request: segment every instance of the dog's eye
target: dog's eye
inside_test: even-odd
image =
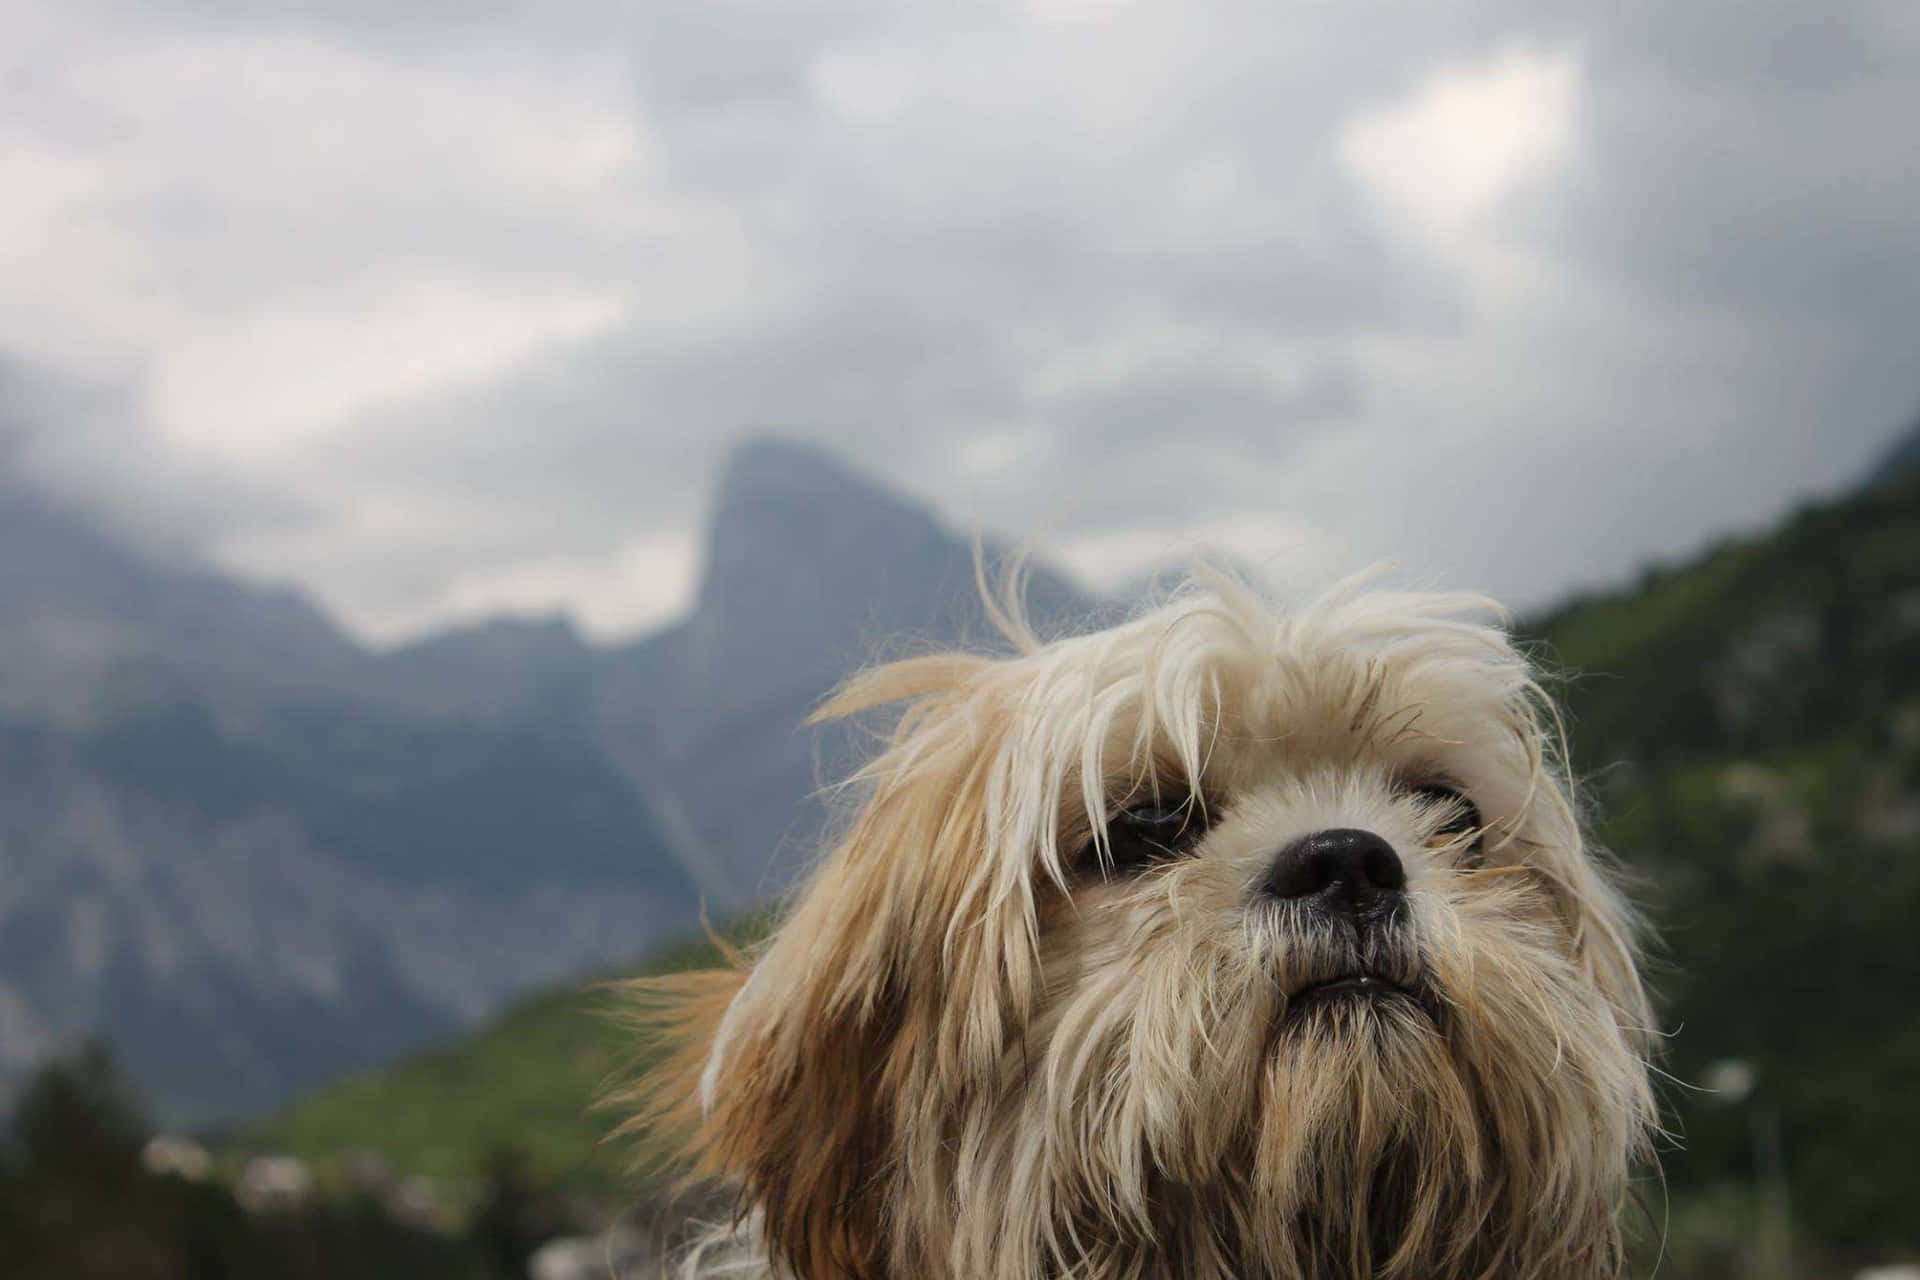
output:
[[[1206,831],[1206,816],[1200,805],[1186,795],[1122,807],[1107,820],[1107,847],[1103,852],[1094,841],[1088,841],[1087,860],[1114,875],[1126,875],[1187,853]]]
[[[1457,849],[1462,851],[1463,860],[1477,861],[1483,852],[1483,821],[1477,806],[1459,789],[1444,783],[1422,783],[1411,788],[1412,793],[1428,811],[1428,816],[1433,825],[1427,841],[1428,847],[1435,850]]]

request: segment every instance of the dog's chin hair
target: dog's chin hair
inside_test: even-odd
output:
[[[1262,1209],[1253,1220],[1267,1226],[1248,1232],[1260,1255],[1241,1260],[1273,1277],[1526,1275],[1528,1259],[1555,1257],[1563,1275],[1603,1275],[1616,1244],[1604,1224],[1584,1223],[1574,1249],[1537,1240],[1540,1224],[1508,1145],[1525,1142],[1531,1116],[1506,1113],[1504,1100],[1484,1095],[1458,1066],[1450,1043],[1426,1011],[1407,999],[1317,1009],[1268,1065],[1268,1108],[1261,1122],[1252,1200]]]
[[[634,983],[641,1018],[674,1052],[622,1095],[638,1112],[629,1127],[739,1194],[739,1217],[685,1256],[682,1274],[871,1280],[1610,1280],[1625,1265],[1616,1217],[1654,1121],[1645,1057],[1650,1014],[1636,968],[1629,913],[1583,847],[1530,670],[1499,631],[1455,616],[1472,601],[1420,596],[1369,597],[1350,587],[1284,621],[1229,583],[1115,630],[998,659],[942,654],[868,672],[827,708],[831,716],[908,703],[888,747],[860,773],[862,807],[769,941],[734,967]],[[1364,927],[1259,888],[1277,850],[1304,833],[1361,826],[1405,862],[1405,892]],[[1069,858],[1129,797],[1188,787],[1222,811],[1196,851],[1120,875]],[[1408,779],[1440,771],[1474,786],[1501,858],[1462,866]]]
[[[1620,1236],[1602,1209],[1572,1222],[1540,1211],[1542,1204],[1579,1205],[1545,1168],[1533,1183],[1526,1168],[1502,1161],[1502,1142],[1522,1147],[1546,1127],[1528,1105],[1509,1115],[1459,1071],[1448,1039],[1426,1006],[1410,996],[1322,1004],[1281,1019],[1267,1034],[1255,1080],[1256,1101],[1221,1092],[1215,1105],[1189,1117],[1198,1129],[1242,1102],[1261,1117],[1256,1128],[1222,1124],[1206,1168],[1191,1168],[1194,1152],[1161,1148],[1159,1167],[1114,1168],[1097,1132],[1047,1133],[1068,1112],[1029,1116],[1015,1097],[940,1131],[964,1154],[943,1164],[967,1197],[1001,1191],[1005,1211],[980,1216],[959,1212],[946,1196],[923,1203],[903,1184],[895,1208],[922,1221],[915,1250],[886,1275],[1192,1280],[1353,1280],[1357,1277],[1538,1277],[1542,1280],[1611,1275],[1619,1265]],[[733,1223],[714,1226],[679,1257],[674,1273],[684,1279],[787,1276],[757,1248],[761,1221],[750,1212]],[[1096,1117],[1126,1104],[1111,1098],[1075,1114]],[[931,1261],[921,1250],[945,1253],[951,1264]],[[1071,1150],[1070,1168],[1048,1162]]]
[[[1632,1116],[1639,1079],[1631,1066],[1608,1073],[1613,1017],[1552,949],[1497,959],[1433,949],[1412,986],[1366,994],[1281,996],[1296,980],[1262,953],[1200,937],[1177,959],[1131,932],[1126,949],[1098,950],[1073,991],[1056,991],[1029,1031],[1030,1069],[1009,1061],[997,1103],[950,1094],[932,1146],[906,1138],[898,1210],[923,1216],[918,1238],[940,1241],[952,1275],[1011,1280],[1025,1276],[1315,1280],[1334,1277],[1603,1276],[1616,1268],[1620,1243],[1609,1213],[1634,1135],[1626,1128],[1597,1133],[1593,1114]],[[994,1197],[1004,1210],[975,1218],[907,1195],[912,1186],[942,1186],[965,1203]],[[1526,1010],[1557,1008],[1560,1033],[1542,1039]],[[1468,926],[1456,920],[1433,927],[1443,940]]]

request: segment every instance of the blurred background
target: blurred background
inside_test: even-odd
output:
[[[1034,609],[1056,631],[1117,614],[1204,550],[1291,597],[1384,556],[1413,580],[1496,592],[1564,680],[1578,768],[1659,932],[1670,1138],[1643,1184],[1639,1272],[1687,1279],[1920,1275],[1920,432],[1920,7],[1907,0],[1469,0],[1392,6],[1319,0],[825,0],[0,0],[0,1273],[10,1277],[580,1277],[644,1273],[670,1212],[587,1104],[641,1044],[597,1015],[596,979],[699,960],[699,915],[744,932],[805,863],[821,818],[813,793],[858,747],[796,726],[835,678],[873,655],[981,636],[967,544],[1038,548]]]

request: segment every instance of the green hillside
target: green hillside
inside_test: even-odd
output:
[[[545,1182],[607,1186],[618,1162],[601,1140],[608,1126],[584,1106],[622,1063],[622,1035],[594,1011],[604,1001],[595,992],[569,989],[542,996],[519,1007],[471,1039],[416,1055],[389,1069],[350,1078],[290,1108],[246,1143],[302,1156],[324,1174],[333,1172],[343,1157],[356,1152],[379,1153],[396,1169],[428,1177],[457,1194],[497,1148],[517,1148]]]
[[[1798,513],[1772,534],[1725,545],[1684,566],[1652,572],[1628,590],[1576,602],[1531,627],[1548,662],[1563,672],[1576,756],[1599,815],[1600,837],[1630,865],[1661,942],[1654,975],[1671,1039],[1667,1100],[1679,1143],[1663,1156],[1672,1199],[1668,1276],[1779,1275],[1782,1219],[1775,1206],[1790,1202],[1792,1240],[1813,1274],[1845,1274],[1851,1260],[1919,1249],[1920,1119],[1920,951],[1913,922],[1920,917],[1920,477],[1910,477]],[[324,1168],[349,1149],[380,1151],[398,1168],[456,1185],[501,1146],[522,1150],[543,1178],[601,1196],[618,1186],[619,1154],[598,1142],[609,1121],[584,1109],[625,1052],[620,1035],[592,1015],[593,995],[569,991],[529,1003],[477,1037],[321,1092],[289,1110],[251,1140],[303,1154]],[[1694,1086],[1727,1079],[1736,1058],[1756,1081],[1749,1097],[1732,1101]],[[694,948],[660,959],[663,966],[701,958]],[[1650,1181],[1648,1199],[1659,1217],[1664,1193]]]
[[[1654,976],[1671,1039],[1667,1069],[1690,1086],[1706,1085],[1729,1059],[1746,1064],[1754,1085],[1745,1101],[1676,1085],[1667,1096],[1680,1144],[1663,1163],[1681,1203],[1715,1203],[1732,1215],[1755,1211],[1769,1186],[1789,1199],[1798,1241],[1844,1254],[1920,1249],[1920,1169],[1910,1157],[1920,1142],[1920,954],[1920,652],[1920,478],[1908,473],[1847,499],[1801,510],[1772,535],[1730,544],[1681,569],[1650,573],[1632,590],[1575,604],[1540,624],[1550,658],[1572,673],[1564,690],[1578,762],[1588,771],[1602,839],[1635,869],[1662,946]],[[1738,1254],[1738,1233],[1722,1222],[1721,1251]]]
[[[395,1174],[427,1177],[442,1202],[458,1214],[472,1205],[483,1171],[507,1157],[517,1162],[534,1184],[605,1208],[613,1207],[631,1183],[625,1171],[632,1152],[605,1139],[620,1117],[591,1107],[608,1082],[634,1070],[639,1046],[609,1017],[614,997],[597,983],[545,993],[522,1003],[475,1035],[322,1089],[234,1139],[233,1152],[275,1151],[299,1156],[313,1167],[323,1184],[340,1184],[350,1160],[376,1154]],[[672,947],[636,966],[635,972],[666,972],[720,963],[717,948],[704,940]],[[746,924],[729,932],[749,937],[754,927]]]

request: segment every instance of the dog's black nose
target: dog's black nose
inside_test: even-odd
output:
[[[1262,886],[1266,892],[1280,898],[1307,901],[1333,914],[1354,918],[1386,911],[1399,901],[1407,882],[1403,865],[1390,843],[1370,831],[1343,828],[1318,831],[1294,841],[1278,853]]]

